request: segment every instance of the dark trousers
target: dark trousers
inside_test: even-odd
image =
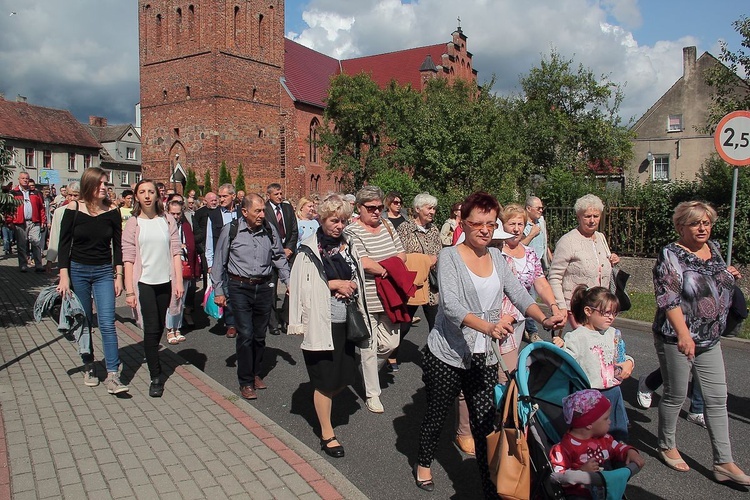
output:
[[[145,355],[151,380],[161,375],[161,368],[158,354],[161,337],[165,327],[166,313],[170,303],[172,291],[170,282],[155,285],[151,285],[139,282],[138,287],[144,337],[143,343]]]
[[[272,310],[272,301],[276,291],[272,281],[254,285],[231,280],[228,281],[234,316],[234,320],[237,331],[236,346],[238,379],[240,387],[247,386],[254,387],[254,378],[259,375],[264,355],[266,340],[266,331]]]
[[[440,360],[426,346],[423,350],[423,374],[422,379],[425,386],[428,405],[420,430],[418,464],[423,467],[430,467],[446,417],[460,391],[464,394],[468,406],[470,427],[475,444],[476,462],[479,466],[485,498],[498,499],[496,489],[490,478],[487,457],[486,436],[492,432],[496,410],[493,404],[494,388],[498,381],[497,364],[486,366],[486,354],[473,354],[470,369],[464,369],[451,366]]]
[[[289,317],[289,298],[288,294],[285,294],[282,299],[281,306],[279,306],[278,300],[279,284],[278,271],[274,268],[273,275],[273,282],[275,286],[274,291],[272,305],[272,313],[269,320],[268,327],[271,331],[277,330],[286,331]],[[289,261],[290,269],[292,264],[293,260]]]

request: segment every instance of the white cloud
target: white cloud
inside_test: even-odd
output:
[[[564,56],[592,69],[596,74],[609,75],[614,81],[625,85],[625,100],[620,112],[624,119],[637,118],[682,75],[682,46],[697,45],[698,40],[693,37],[657,42],[652,46],[640,45],[629,30],[641,24],[642,20],[636,0],[540,0],[521,2],[514,0],[467,0],[458,5],[453,0],[422,0],[404,4],[399,0],[362,0],[342,2],[327,0],[310,0],[304,20],[310,25],[298,35],[290,34],[296,41],[337,58],[347,58],[448,41],[460,15],[463,32],[468,36],[468,48],[474,55],[474,65],[483,81],[489,80],[493,74],[497,75],[496,91],[503,93],[518,91],[518,76],[525,73],[554,48]]]

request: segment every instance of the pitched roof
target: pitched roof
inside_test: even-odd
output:
[[[285,66],[284,75],[286,88],[295,100],[323,108],[325,104],[331,77],[339,73],[340,67],[338,60],[315,51],[289,39],[285,38]]]
[[[127,131],[132,126],[129,124],[124,124],[120,125],[114,125],[102,127],[91,125],[84,125],[100,143],[110,142],[114,142],[120,139]]]
[[[7,139],[26,140],[50,144],[69,145],[99,149],[101,146],[82,124],[76,120],[69,111],[37,106],[22,102],[8,101],[0,98],[0,137]]]
[[[348,74],[355,75],[364,72],[370,75],[379,86],[385,87],[394,79],[402,86],[409,84],[416,89],[421,88],[421,76],[419,71],[428,54],[434,62],[442,63],[442,56],[446,51],[446,43],[438,44],[375,55],[345,60],[341,61],[343,71]]]

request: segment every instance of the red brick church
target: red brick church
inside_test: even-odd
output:
[[[212,182],[216,187],[220,163],[225,160],[234,177],[241,162],[248,191],[262,191],[269,182],[280,182],[290,197],[341,189],[342,179],[334,172],[328,172],[314,141],[322,119],[330,78],[338,74],[368,73],[383,88],[392,80],[420,90],[429,78],[461,79],[475,81],[477,73],[461,27],[454,31],[450,42],[346,60],[337,60],[303,46],[284,37],[284,0],[139,0],[140,86],[142,138],[142,163],[144,176],[170,183],[174,171],[194,169],[201,185],[206,171],[211,171]]]

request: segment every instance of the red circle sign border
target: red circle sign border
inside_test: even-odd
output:
[[[725,154],[722,148],[720,135],[722,130],[726,123],[732,119],[739,117],[744,117],[750,120],[750,111],[739,110],[731,112],[723,117],[720,121],[714,135],[714,144],[717,152],[723,160],[732,165],[739,166],[746,166],[750,165],[750,157],[744,160],[740,161],[734,159]]]

